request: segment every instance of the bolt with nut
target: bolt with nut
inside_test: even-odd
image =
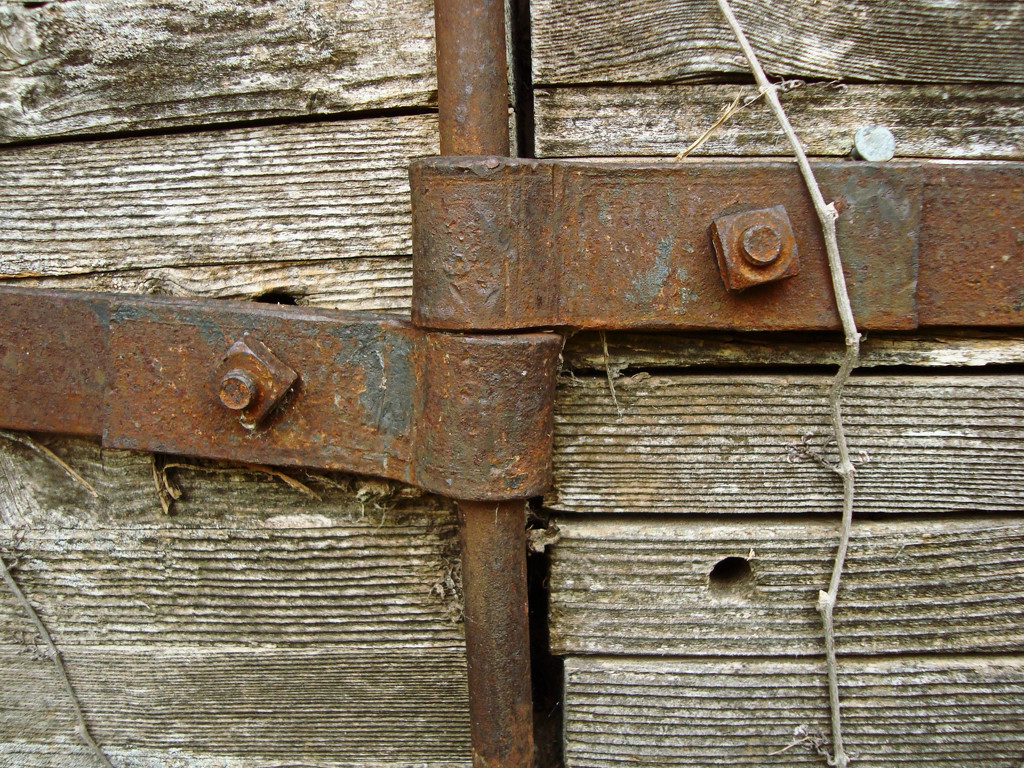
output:
[[[249,373],[240,369],[232,369],[221,378],[218,393],[220,401],[227,409],[239,411],[244,410],[251,404],[258,394],[258,385]]]
[[[741,242],[744,258],[754,266],[764,266],[772,263],[779,257],[782,247],[782,238],[778,231],[770,224],[756,224],[746,229],[743,233]]]

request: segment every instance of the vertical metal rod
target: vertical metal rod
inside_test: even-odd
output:
[[[435,0],[435,16],[441,155],[494,155],[505,156],[509,155],[508,114],[509,100],[505,35],[505,0]]]
[[[525,504],[523,500],[495,502],[458,502],[465,606],[473,764],[478,768],[529,768],[533,762],[532,704],[526,567]],[[438,94],[441,155],[509,155],[508,90],[504,0],[435,0]]]
[[[474,767],[479,768],[529,768],[533,762],[532,700],[526,563],[525,501],[517,500],[501,502],[459,502],[460,535],[465,608],[471,729]]]

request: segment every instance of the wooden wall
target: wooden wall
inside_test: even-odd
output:
[[[168,0],[69,0],[0,5],[0,281],[10,284],[243,299],[262,297],[340,308],[408,312],[411,285],[408,158],[438,152],[431,0]],[[390,484],[323,474],[289,472],[308,492],[274,475],[191,460],[166,470],[181,494],[168,515],[162,509],[153,467],[179,459],[101,450],[91,441],[38,437],[96,488],[98,498],[24,445],[0,437],[0,552],[55,637],[94,733],[118,768],[283,768],[287,766],[468,766],[471,760],[454,514],[449,504]],[[0,589],[0,766],[93,768],[54,668],[11,595]]]
[[[56,0],[0,5],[0,280],[8,284],[247,299],[262,297],[331,307],[407,312],[411,287],[407,158],[437,152],[431,3],[424,0]],[[182,493],[167,515],[157,492],[163,458],[101,450],[90,441],[40,438],[96,488],[98,498],[24,445],[0,437],[0,549],[61,647],[91,726],[119,767],[467,766],[470,755],[452,510],[446,503],[392,485],[331,475],[292,473],[302,488],[266,472],[193,461],[166,470]],[[825,428],[822,395],[836,348],[831,340],[612,336],[571,340],[558,401],[556,485],[546,501],[562,534],[551,550],[551,647],[565,658],[565,757],[568,766],[822,764],[815,746],[827,746],[825,684],[813,604],[832,557],[839,484],[815,463],[790,461],[789,445]],[[867,453],[849,573],[836,611],[848,745],[862,765],[1015,765],[1024,754],[1021,590],[1021,338],[993,331],[984,335],[870,339],[865,356],[875,367],[850,388],[851,439]],[[889,125],[902,157],[1022,159],[1024,147],[1024,5],[1016,0],[734,1],[771,74],[803,82],[783,99],[812,155],[845,156],[861,124]],[[543,157],[672,157],[697,137],[735,97],[755,93],[714,3],[694,0],[532,0],[535,149]],[[0,765],[91,767],[55,673],[11,597],[0,596]],[[785,156],[789,152],[762,103],[745,109],[696,152],[704,156]],[[712,581],[714,566],[726,558],[745,559],[750,570]]]
[[[580,334],[569,342],[556,412],[556,486],[545,500],[560,531],[551,551],[550,646],[564,658],[564,751],[568,767],[822,765],[831,740],[818,591],[827,587],[837,543],[841,488],[838,476],[802,454],[821,449],[829,433],[826,392],[841,349],[840,338],[618,335]],[[950,334],[868,338],[864,371],[851,382],[844,404],[851,447],[866,462],[858,466],[854,534],[835,616],[845,740],[855,766],[1017,766],[1024,757],[1024,593],[1020,581],[1024,550],[1024,391],[1022,339],[1015,333]],[[1024,4],[1018,2],[854,0],[847,2],[732,0],[769,74],[792,82],[781,98],[810,155],[848,157],[857,128],[878,123],[893,130],[899,157],[1008,160],[1024,158]],[[712,0],[533,0],[533,46],[537,156],[672,158],[697,138],[733,100],[756,94],[745,61]],[[752,103],[693,154],[706,157],[789,157],[791,150],[763,102]]]

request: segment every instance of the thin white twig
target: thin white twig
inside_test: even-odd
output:
[[[769,81],[727,0],[717,0],[718,5],[729,24],[746,57],[758,85],[791,144],[823,230],[836,304],[844,332],[846,348],[843,361],[833,381],[829,396],[830,413],[840,458],[838,472],[843,480],[843,506],[841,527],[838,547],[828,591],[819,593],[818,609],[822,617],[826,642],[826,655],[829,683],[829,696],[835,765],[839,768],[847,768],[850,760],[843,747],[833,616],[833,612],[844,566],[852,527],[855,467],[851,461],[842,421],[841,398],[843,387],[859,360],[860,335],[856,327],[840,257],[835,222],[838,217],[834,204],[825,202],[801,143],[783,109],[774,85]]]
[[[71,702],[78,724],[77,733],[91,749],[99,763],[106,768],[115,768],[92,736],[88,727],[81,704],[67,673],[63,660],[50,634],[35,610],[11,574],[4,560],[0,556],[0,574],[18,603],[34,625],[37,632],[47,647],[64,688]]]

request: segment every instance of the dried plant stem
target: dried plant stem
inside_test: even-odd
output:
[[[26,446],[61,469],[88,491],[93,497],[99,498],[98,492],[86,479],[47,447],[35,441],[29,435],[0,429],[0,435],[6,439]]]
[[[821,614],[825,633],[831,719],[835,765],[839,768],[846,768],[850,762],[843,745],[833,618],[833,611],[839,589],[851,532],[854,495],[854,466],[851,461],[842,421],[841,400],[843,387],[859,360],[860,335],[856,327],[842,266],[835,225],[838,215],[833,203],[826,204],[801,143],[783,109],[774,85],[769,81],[727,0],[717,0],[718,5],[729,24],[747,59],[758,85],[791,144],[822,227],[836,303],[844,332],[846,348],[844,358],[830,389],[829,400],[831,419],[840,459],[837,471],[843,481],[843,499],[842,520],[838,547],[828,591],[819,592],[818,610]]]
[[[50,634],[35,610],[11,574],[4,560],[0,556],[0,575],[20,606],[29,618],[46,646],[54,663],[63,686],[71,702],[78,724],[77,733],[91,749],[99,763],[106,768],[114,768],[109,760],[89,731],[80,702],[69,678],[62,658]]]
[[[741,109],[741,96],[737,96],[723,111],[717,120],[710,126],[688,147],[679,154],[675,156],[674,161],[678,162],[684,159],[708,140],[718,128],[722,126],[734,114]]]
[[[614,380],[614,376],[611,369],[609,352],[605,332],[601,330],[600,335],[602,343],[605,370],[611,396],[618,415],[621,417],[623,413],[618,401],[616,391]]]

